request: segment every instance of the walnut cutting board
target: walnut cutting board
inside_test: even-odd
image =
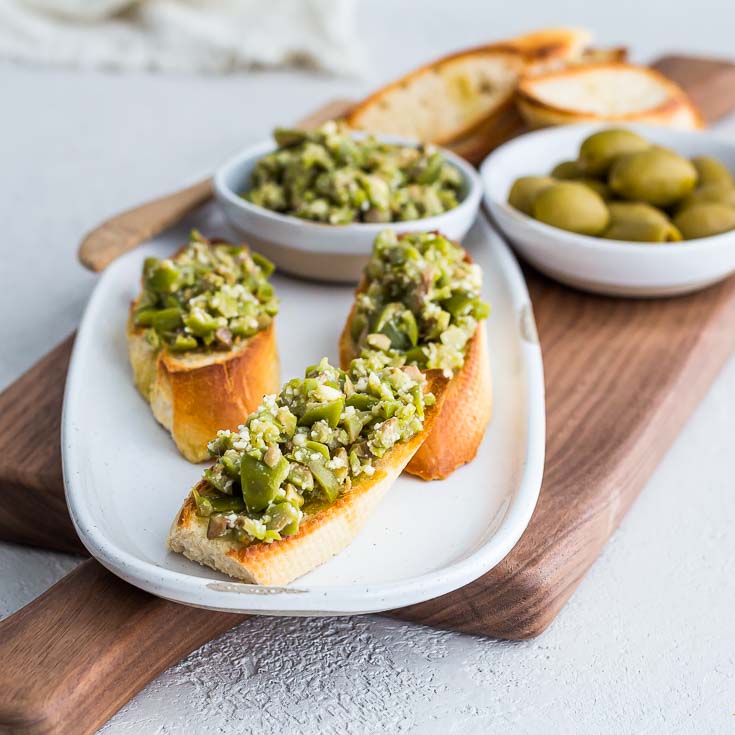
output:
[[[599,552],[735,346],[735,278],[692,296],[653,301],[609,299],[569,290],[533,272],[526,271],[544,357],[547,398],[547,464],[538,508],[520,542],[499,566],[469,586],[438,599],[391,613],[395,617],[450,629],[515,640],[537,635],[551,623]],[[148,595],[118,580],[90,559],[33,603],[0,623],[0,732],[92,732],[156,674],[210,638],[227,630],[243,618],[182,607]],[[39,446],[32,440],[40,425],[58,434],[64,378],[72,341],[68,339],[0,395],[0,538],[68,551],[82,551],[64,507],[58,443]],[[710,121],[735,108],[735,65],[670,56],[656,66],[687,88]]]

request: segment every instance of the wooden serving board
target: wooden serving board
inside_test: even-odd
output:
[[[526,270],[545,362],[547,401],[547,462],[539,503],[526,533],[501,564],[471,585],[437,599],[387,614],[406,620],[498,638],[521,639],[538,635],[549,625],[587,571],[735,346],[735,279],[690,296],[652,301],[611,299],[573,291]],[[188,653],[242,620],[242,616],[204,611],[170,603],[137,590],[88,560],[31,604],[0,623],[0,732],[39,733],[92,733],[149,680]],[[69,520],[64,502],[58,442],[36,445],[38,427],[59,434],[63,383],[72,343],[70,337],[0,395],[0,538],[59,550],[84,552]],[[711,122],[735,107],[735,65],[670,56],[656,65],[688,90]]]

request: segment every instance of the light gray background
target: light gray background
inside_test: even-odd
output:
[[[600,558],[550,630],[534,642],[502,643],[435,631],[373,617],[307,620],[268,618],[252,620],[204,648],[153,682],[104,728],[104,733],[318,733],[409,732],[434,733],[730,733],[735,727],[735,467],[734,436],[735,361],[731,360]],[[402,71],[450,50],[546,25],[576,24],[593,27],[601,44],[627,43],[641,62],[669,49],[731,56],[735,9],[731,3],[666,0],[550,3],[543,0],[502,2],[394,2],[382,0],[360,6],[360,31],[375,67],[372,79],[355,81],[281,71],[210,79],[79,72],[0,66],[0,187],[4,215],[0,247],[1,387],[5,386],[75,327],[95,279],[75,263],[75,251],[81,234],[105,217],[206,171],[248,143],[265,136],[273,125],[292,121],[335,95],[357,96]],[[0,618],[30,601],[77,563],[75,558],[0,544]],[[735,121],[720,128],[735,139]]]

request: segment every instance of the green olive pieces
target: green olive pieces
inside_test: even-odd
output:
[[[531,215],[533,203],[536,197],[542,190],[555,183],[553,177],[545,177],[527,176],[519,178],[515,181],[510,191],[508,200],[511,205],[525,214]]]
[[[650,145],[645,139],[633,132],[625,129],[610,129],[601,131],[590,136],[580,146],[579,167],[584,173],[594,176],[605,175],[615,159],[622,155],[646,150]]]
[[[674,225],[678,228],[685,239],[696,239],[723,233],[735,228],[735,209],[719,203],[710,202],[692,205],[674,217]]]
[[[674,152],[659,148],[621,156],[613,163],[609,175],[609,185],[613,192],[625,199],[645,202],[660,207],[668,207],[689,194],[695,188],[697,181],[697,172],[692,163]]]
[[[533,203],[533,216],[541,222],[573,232],[586,235],[600,235],[608,225],[610,215],[603,199],[589,187],[579,183],[570,181],[554,184],[540,192]]]
[[[648,141],[633,131],[622,129],[605,129],[588,136],[581,144],[577,159],[559,161],[548,176],[529,175],[518,178],[510,190],[508,203],[525,214],[548,225],[579,234],[613,240],[647,243],[667,243],[701,238],[735,229],[735,178],[726,165],[712,156],[702,155],[689,159],[670,149]]]

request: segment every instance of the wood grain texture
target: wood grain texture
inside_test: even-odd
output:
[[[688,297],[653,301],[609,299],[569,290],[533,272],[526,271],[545,362],[547,401],[547,458],[544,482],[536,512],[519,543],[499,566],[471,585],[435,600],[390,613],[394,617],[454,630],[511,639],[527,638],[543,631],[566,602],[735,346],[735,279]],[[90,559],[34,602],[0,624],[0,732],[35,733],[91,733],[144,684],[184,654],[243,619],[236,616],[199,611],[157,599],[126,585]],[[64,373],[71,343],[69,339],[0,396],[0,488],[5,502],[0,503],[0,536],[53,548],[74,548],[73,533],[64,507],[58,447],[33,448],[32,462],[27,455],[39,424],[58,430]],[[689,91],[711,121],[735,106],[735,84],[722,85],[735,68],[718,62],[670,57],[662,61],[663,70]],[[44,508],[47,524],[42,529],[31,520],[36,509]]]
[[[63,487],[60,445],[61,414],[64,386],[73,340],[71,335],[38,362],[0,395],[0,539],[68,552],[84,551],[67,513]],[[37,437],[40,429],[49,437],[48,441],[38,442]]]

